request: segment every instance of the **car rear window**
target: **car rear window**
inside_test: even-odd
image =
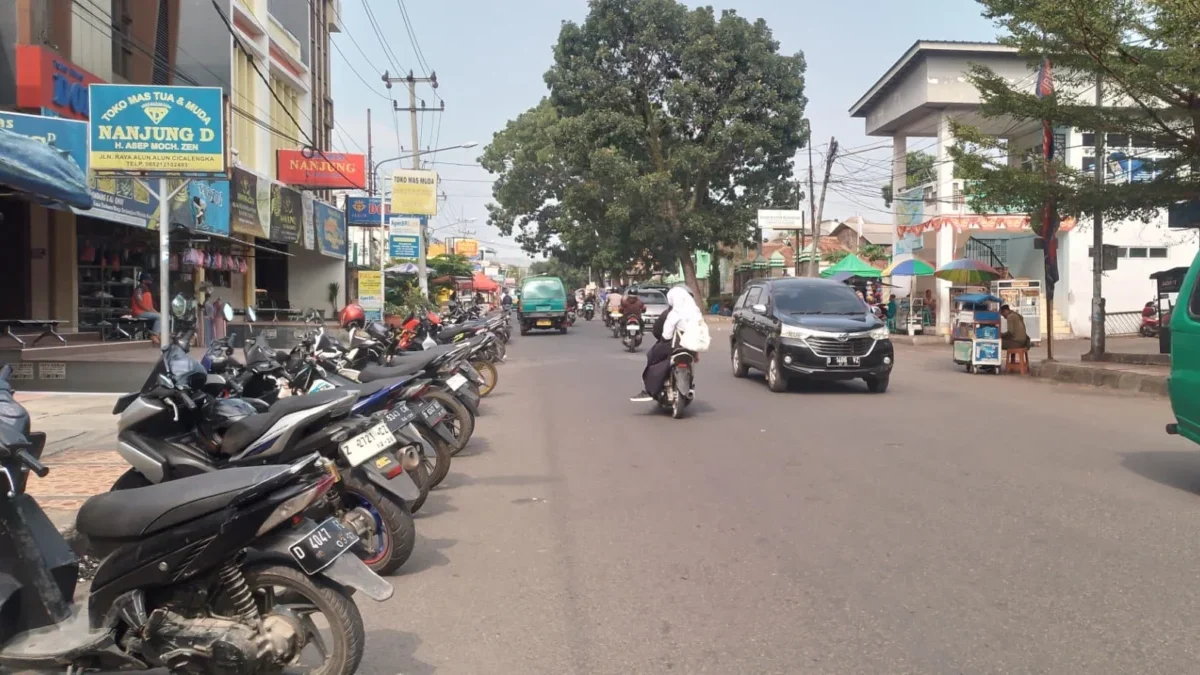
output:
[[[548,300],[565,298],[565,292],[561,283],[556,280],[546,279],[526,282],[522,290],[522,296],[531,300],[535,299]]]
[[[647,291],[643,290],[636,293],[645,304],[667,304],[667,300],[665,294],[657,291]]]

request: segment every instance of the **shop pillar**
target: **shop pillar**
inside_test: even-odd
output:
[[[937,195],[938,199],[933,213],[952,212],[953,178],[953,164],[949,152],[955,141],[951,128],[951,116],[942,114],[938,122],[936,160]],[[936,285],[938,302],[936,320],[939,334],[948,334],[950,311],[950,293],[951,283],[937,278]],[[940,268],[954,259],[954,227],[942,226],[936,233],[936,267]]]

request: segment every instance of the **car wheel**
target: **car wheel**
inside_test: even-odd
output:
[[[767,384],[770,391],[778,393],[783,392],[787,389],[787,378],[782,372],[779,359],[777,354],[773,353],[768,356],[767,363]]]
[[[744,378],[748,373],[748,368],[743,361],[741,354],[741,346],[736,341],[731,350],[731,360],[734,378]]]
[[[872,393],[881,394],[886,392],[888,388],[890,380],[890,376],[886,376],[882,377],[877,377],[865,378],[868,390]]]

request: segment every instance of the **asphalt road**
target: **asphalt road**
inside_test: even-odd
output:
[[[417,553],[395,580],[396,596],[383,605],[361,601],[369,632],[364,674],[487,673],[1195,673],[1200,636],[1200,449],[1162,433],[1170,414],[1166,402],[1044,384],[1019,377],[971,376],[952,366],[946,351],[901,347],[890,393],[871,396],[860,383],[768,392],[759,376],[737,381],[728,370],[727,332],[714,333],[713,349],[698,365],[698,401],[680,422],[627,398],[637,390],[645,351],[630,356],[594,322],[562,334],[517,337],[474,439],[418,518]]]

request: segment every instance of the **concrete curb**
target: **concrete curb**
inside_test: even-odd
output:
[[[1081,384],[1152,396],[1167,396],[1168,375],[1142,373],[1057,362],[1038,361],[1030,364],[1030,372],[1032,376],[1070,384]]]
[[[1108,352],[1103,354],[1099,362],[1111,363],[1129,365],[1144,365],[1167,366],[1171,366],[1171,359],[1170,354],[1163,354],[1155,353],[1151,354]],[[1086,362],[1094,362],[1090,354],[1084,354],[1080,359]]]

